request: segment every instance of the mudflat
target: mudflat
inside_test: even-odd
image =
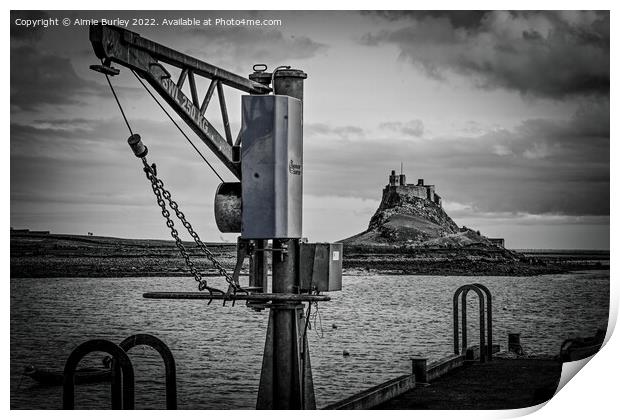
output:
[[[63,277],[116,277],[189,276],[190,272],[172,240],[130,239],[107,237],[37,233],[29,232],[25,233],[11,232],[11,277],[18,278]],[[361,273],[388,274],[465,275],[486,275],[523,276],[560,273],[578,270],[609,269],[609,251],[541,251],[509,252],[510,257],[506,258],[507,250],[470,247],[453,248],[447,247],[400,248],[396,247],[375,248],[345,245],[343,262],[345,274],[353,275]],[[207,243],[209,250],[231,271],[236,261],[236,243]],[[193,262],[204,275],[217,275],[211,264],[192,242],[183,242],[192,256]]]

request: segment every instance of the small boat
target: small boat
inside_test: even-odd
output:
[[[560,353],[560,357],[563,362],[577,361],[591,356],[597,353],[602,346],[606,332],[605,330],[599,329],[594,337],[579,338],[565,340],[561,347]]]
[[[27,376],[43,385],[63,385],[63,370],[41,369],[31,365],[24,368],[24,375]],[[89,367],[77,369],[74,378],[76,384],[82,384],[104,382],[109,382],[111,379],[111,372],[109,368],[102,368]]]

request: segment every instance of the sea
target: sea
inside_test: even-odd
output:
[[[343,291],[328,293],[332,300],[311,308],[308,336],[317,406],[322,407],[390,379],[411,372],[411,356],[425,356],[431,362],[453,354],[452,297],[457,288],[465,284],[483,283],[493,294],[493,340],[506,351],[508,333],[521,333],[521,343],[528,356],[554,357],[565,339],[596,334],[597,329],[607,327],[609,307],[609,269],[530,277],[369,275],[343,276]],[[215,300],[210,306],[203,300],[152,300],[143,298],[142,293],[157,291],[194,291],[196,282],[189,278],[13,278],[10,282],[10,400],[12,409],[58,409],[62,407],[62,387],[41,385],[22,374],[27,365],[62,371],[67,358],[75,347],[88,339],[103,338],[118,343],[135,333],[150,333],[160,338],[170,347],[177,365],[178,406],[182,409],[251,409],[255,407],[269,311],[255,312],[240,302],[223,306]],[[164,368],[160,356],[151,348],[139,346],[129,352],[136,374],[136,409],[165,409]],[[104,409],[110,407],[109,384],[76,385],[76,409]],[[478,344],[477,296],[471,292],[468,298],[469,344]],[[101,366],[103,354],[95,353],[83,360],[80,367]]]

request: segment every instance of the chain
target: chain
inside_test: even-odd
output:
[[[217,260],[215,256],[206,246],[202,241],[191,225],[186,219],[184,213],[178,208],[178,204],[173,200],[169,191],[164,188],[163,181],[157,177],[155,165],[149,166],[145,157],[146,153],[137,155],[134,149],[136,156],[141,157],[146,175],[147,179],[151,182],[152,189],[156,197],[157,203],[161,209],[161,213],[166,220],[166,224],[170,230],[170,233],[186,264],[197,283],[200,291],[206,290],[213,295],[213,292],[226,295],[224,302],[226,304],[226,298],[232,293],[233,295],[240,291],[249,294],[247,291],[240,287],[238,279],[231,277]],[[224,278],[229,285],[228,291],[224,292],[218,289],[210,287],[192,262],[175,226],[170,213],[166,206],[166,201],[177,217],[190,234],[199,248],[203,251],[207,258]],[[224,180],[204,157],[161,104],[149,90],[132,69],[133,73],[136,77],[171,120],[221,180]],[[133,132],[117,95],[107,74],[104,74],[128,129],[133,138]],[[105,66],[103,59],[101,63]]]
[[[175,241],[176,245],[185,261],[192,275],[198,284],[198,289],[201,291],[207,289],[208,286],[206,280],[203,279],[202,276],[195,267],[187,251],[180,238],[177,230],[174,225],[173,221],[170,217],[170,213],[167,208],[161,192],[157,184],[157,178],[150,172],[146,170],[147,177],[151,182],[153,191],[156,197],[157,203],[160,206],[162,215],[166,220],[166,224],[170,230],[171,235]]]
[[[232,278],[200,238],[186,218],[183,212],[178,208],[178,204],[172,199],[171,194],[164,186],[163,181],[157,177],[155,170],[148,166],[145,161],[145,173],[150,182],[158,204],[162,210],[161,212],[165,219],[171,234],[192,275],[197,282],[199,290],[207,290],[225,293],[219,290],[209,287],[204,279],[191,260],[189,255],[179,236],[169,212],[166,206],[166,200],[169,206],[175,213],[177,217],[192,237],[194,241],[203,252],[206,257],[223,277],[229,285],[229,292],[245,291],[240,287],[239,283]]]

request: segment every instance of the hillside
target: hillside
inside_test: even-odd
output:
[[[167,240],[129,239],[109,237],[11,231],[10,247],[11,277],[29,278],[44,277],[130,277],[153,276],[185,276],[190,275],[184,260],[180,255],[173,241]],[[235,244],[215,243],[207,243],[208,248],[231,270],[235,262]],[[203,256],[193,242],[184,242],[185,246],[192,256],[194,263],[202,273],[208,276],[217,274],[210,262]]]
[[[190,275],[173,241],[119,238],[41,233],[20,233],[12,231],[10,241],[10,274],[12,278],[93,277],[138,277],[153,276],[157,277],[178,276],[185,277]],[[562,272],[579,269],[609,269],[609,251],[538,251],[530,250],[520,256],[521,262],[509,264],[497,264],[505,261],[505,250],[497,247],[491,248],[468,247],[462,248],[439,247],[403,248],[373,248],[345,246],[344,264],[345,274],[355,275],[365,273],[404,274],[479,275],[527,275]],[[209,248],[228,269],[232,271],[235,261],[235,244],[209,243]],[[212,266],[192,243],[184,242],[187,248],[194,257],[193,261],[202,273],[208,276],[218,276]]]
[[[418,179],[417,184],[407,184],[405,175],[392,172],[388,185],[384,188],[381,203],[372,217],[366,230],[343,241],[345,254],[344,267],[348,269],[398,274],[487,275],[532,275],[558,273],[578,269],[606,268],[605,254],[592,259],[580,261],[570,258],[541,258],[505,249],[501,238],[488,238],[469,228],[459,227],[443,209],[441,197],[436,193],[434,185],[425,184],[423,179]]]
[[[367,230],[343,241],[347,246],[376,247],[461,247],[474,246],[485,248],[496,248],[488,239],[473,230],[459,227],[447,214],[440,205],[428,199],[419,197],[415,189],[388,186],[384,189],[382,200],[379,207],[371,219]]]

